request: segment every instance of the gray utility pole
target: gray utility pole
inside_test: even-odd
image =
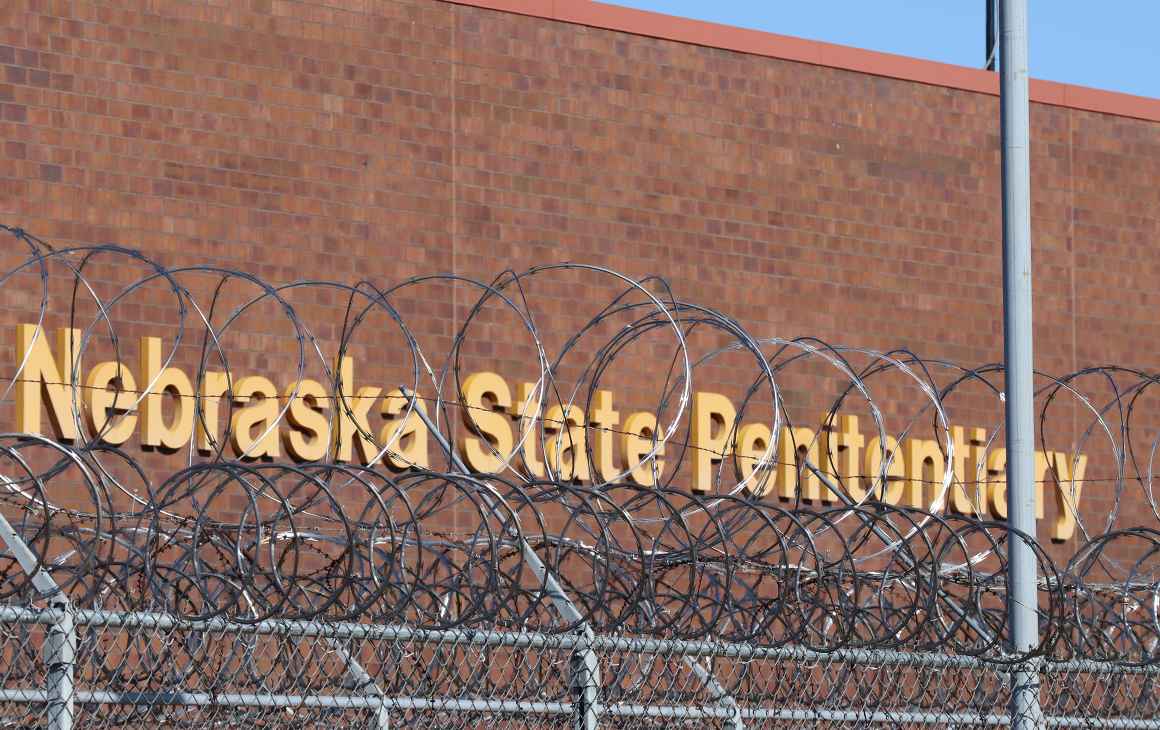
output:
[[[1001,0],[1000,21],[1000,94],[1002,147],[1004,336],[1008,509],[1008,525],[1024,535],[1035,537],[1034,443],[1030,188],[1029,141],[1028,38],[1027,0]],[[1039,645],[1037,574],[1037,559],[1030,545],[1018,533],[1009,536],[1008,611],[1012,652],[1022,653],[1032,652]],[[1012,672],[1011,726],[1020,730],[1042,727],[1038,671],[1033,667],[1021,667]]]

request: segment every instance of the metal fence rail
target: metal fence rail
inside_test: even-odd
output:
[[[580,727],[593,717],[600,727],[799,727],[803,725],[874,727],[930,727],[1007,726],[1011,672],[1037,668],[1046,727],[1160,728],[1160,668],[1074,661],[1005,666],[964,656],[873,650],[841,650],[826,654],[795,647],[764,648],[743,644],[571,633],[558,635],[522,631],[422,630],[396,625],[280,620],[246,624],[227,620],[185,621],[166,614],[3,607],[0,611],[0,654],[4,659],[0,698],[0,723],[5,727],[206,727],[247,723],[258,726],[431,727]],[[577,658],[589,650],[597,656],[598,672],[589,672]],[[584,703],[583,692],[596,677],[595,703]],[[698,677],[694,665],[713,675],[716,691]]]

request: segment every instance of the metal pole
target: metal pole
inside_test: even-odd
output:
[[[1004,338],[1008,506],[1008,525],[1026,535],[1035,535],[1034,442],[1031,257],[1027,0],[1001,0],[1000,18],[1002,175]],[[1031,653],[1038,645],[1037,561],[1028,543],[1012,535],[1009,541],[1008,608],[1012,652]],[[1012,672],[1011,716],[1014,727],[1024,730],[1043,726],[1039,702],[1039,675],[1033,668],[1021,667]]]
[[[58,585],[43,567],[40,559],[24,541],[2,513],[0,513],[0,540],[15,558],[24,572],[30,576],[32,585],[49,603],[50,607],[59,611],[59,618],[48,626],[42,649],[46,671],[47,697],[47,727],[51,730],[72,730],[74,713],[74,673],[76,638],[73,607]],[[10,486],[13,482],[0,474],[0,484]]]
[[[985,62],[984,69],[990,71],[994,71],[996,67],[996,40],[995,36],[996,24],[995,12],[996,8],[996,0],[984,0],[985,6]]]
[[[43,568],[40,559],[23,540],[19,534],[11,525],[4,515],[0,512],[0,540],[8,549],[22,569],[30,577],[33,587],[46,599],[53,601],[66,601],[57,584]],[[0,485],[9,486],[13,483],[0,475]]]
[[[47,727],[51,730],[72,730],[74,718],[74,671],[76,644],[76,637],[73,608],[66,601],[53,607],[61,610],[60,619],[48,627],[43,648],[47,679]]]
[[[570,656],[570,685],[573,702],[572,727],[575,730],[597,730],[601,709],[599,703],[600,678],[598,657],[591,646],[594,636],[589,626],[585,624],[578,628],[580,642]]]

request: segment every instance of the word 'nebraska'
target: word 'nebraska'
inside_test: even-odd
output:
[[[429,467],[427,426],[407,408],[410,401],[398,388],[385,393],[377,386],[354,387],[354,362],[345,356],[338,365],[338,393],[313,380],[297,378],[281,389],[264,376],[230,377],[226,372],[202,371],[195,385],[181,368],[164,365],[160,338],[140,337],[137,376],[126,364],[113,360],[96,363],[82,380],[74,371],[79,330],[58,330],[56,354],[37,325],[17,325],[17,358],[22,367],[16,389],[17,429],[39,435],[45,404],[59,439],[75,442],[86,427],[91,438],[116,446],[138,433],[142,446],[174,450],[193,445],[203,453],[215,453],[227,445],[242,458],[290,458],[300,461],[382,462],[394,468]],[[688,436],[691,490],[703,493],[716,490],[725,473],[735,468],[754,496],[831,503],[839,501],[829,482],[855,502],[871,499],[917,508],[946,507],[960,513],[1006,517],[1006,449],[988,447],[984,429],[951,426],[949,451],[938,440],[862,434],[856,415],[839,415],[818,431],[803,427],[785,427],[775,440],[769,426],[759,422],[739,424],[733,402],[716,392],[693,393]],[[533,477],[583,483],[625,478],[646,487],[660,483],[665,469],[665,442],[654,413],[641,411],[621,417],[608,390],[595,391],[588,413],[573,404],[535,408],[536,384],[521,382],[514,392],[498,374],[483,372],[470,375],[461,383],[461,414],[470,435],[457,444],[468,466],[479,473],[501,473],[517,462]],[[1054,540],[1073,537],[1087,458],[1062,452],[1036,451],[1036,517],[1046,517],[1044,483],[1053,481],[1056,509],[1048,530]],[[222,410],[229,409],[229,426],[222,444]],[[382,418],[381,429],[371,429],[372,411]],[[954,474],[948,490],[942,487],[946,472]],[[530,435],[541,426],[545,440]],[[803,468],[806,461],[822,473]],[[426,411],[421,399],[413,407]]]

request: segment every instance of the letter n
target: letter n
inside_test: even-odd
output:
[[[17,430],[24,433],[41,434],[41,408],[43,396],[47,396],[50,415],[58,437],[62,440],[71,441],[76,439],[78,434],[73,401],[73,368],[76,348],[80,339],[80,330],[62,329],[58,331],[57,344],[60,360],[55,359],[43,331],[37,325],[21,324],[17,326],[17,358],[23,364],[18,374],[16,394]]]

